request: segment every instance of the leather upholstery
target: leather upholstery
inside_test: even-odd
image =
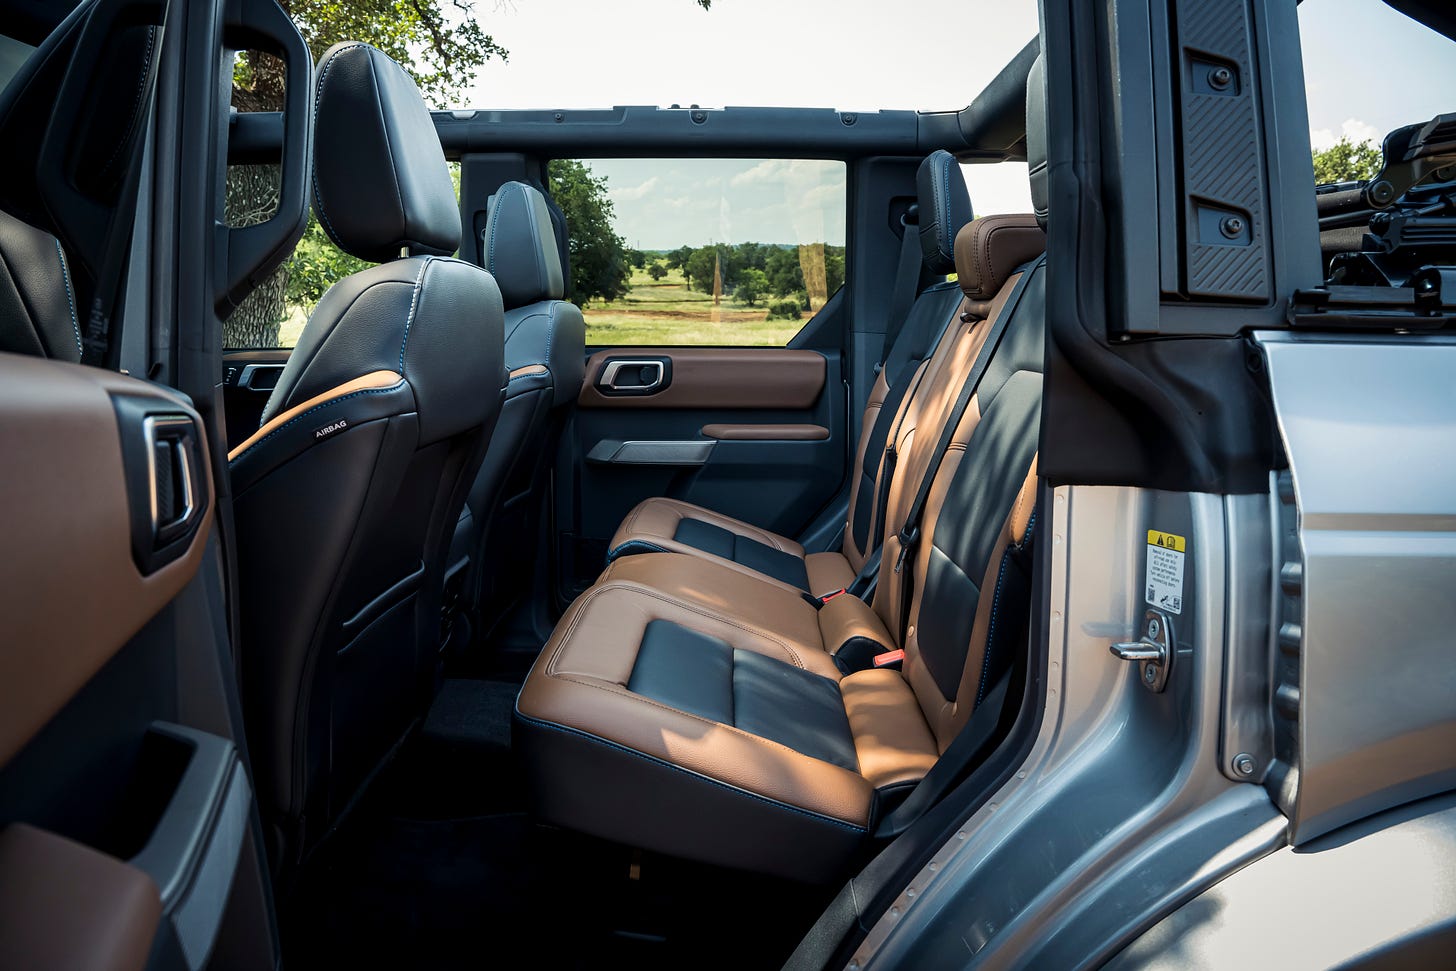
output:
[[[1045,228],[1047,223],[1049,200],[1048,175],[1048,123],[1046,97],[1045,54],[1039,54],[1033,64],[1027,78],[1027,110],[1026,147],[1031,198],[1035,215],[1040,225]]]
[[[919,234],[926,271],[934,275],[943,275],[955,269],[955,238],[961,227],[972,220],[973,212],[959,163],[952,154],[944,150],[935,150],[923,161],[917,171],[916,181],[919,211]]]
[[[996,215],[981,218],[966,225],[960,230],[956,250],[956,271],[960,288],[967,299],[973,301],[988,301],[994,299],[1014,272],[1045,251],[1045,233],[1033,217],[1025,215]]]
[[[794,589],[725,556],[655,552],[619,557],[563,617],[518,699],[519,736],[538,812],[553,822],[664,852],[808,880],[835,879],[881,808],[895,803],[927,773],[984,696],[989,644],[1016,651],[1024,642],[1025,618],[997,617],[1009,550],[1026,540],[1033,512],[1045,309],[1042,264],[1036,265],[1015,308],[1008,301],[1022,276],[1005,277],[995,298],[955,321],[922,367],[917,392],[902,406],[891,431],[901,456],[892,484],[880,585],[872,605],[845,594],[815,608]],[[933,483],[920,545],[909,563],[911,604],[903,669],[858,669],[853,660],[897,645],[899,581],[893,572],[898,531],[953,405],[998,314],[1014,314]],[[798,544],[672,499],[639,505],[621,532],[675,538],[686,515],[788,557]],[[809,737],[740,713],[770,695],[802,715]],[[797,669],[766,681],[738,669],[745,651]],[[993,234],[961,234],[962,246],[987,245]],[[855,748],[852,765],[844,750],[846,736]]]
[[[519,182],[505,182],[489,200],[487,221],[483,231],[486,257],[486,267],[499,281],[507,310],[540,301],[559,300],[564,296],[565,283],[557,243],[546,201],[539,190]]]
[[[496,408],[494,391],[505,384],[504,352],[461,351],[497,342],[494,325],[504,326],[500,295],[493,280],[474,265],[450,258],[411,257],[372,267],[341,280],[325,294],[307,324],[260,417],[265,424],[282,411],[368,372],[395,370],[409,382],[419,406],[422,440],[427,443],[449,437],[468,427],[477,426]],[[480,394],[482,384],[493,393]]]
[[[326,54],[318,79],[315,205],[334,214],[333,236],[350,241],[352,252],[390,261],[340,280],[325,294],[307,324],[262,415],[262,428],[230,454],[241,609],[240,684],[259,799],[275,865],[290,866],[331,826],[428,703],[434,682],[447,547],[499,412],[506,384],[503,305],[495,281],[478,266],[443,256],[400,256],[400,249],[447,251],[444,211],[458,236],[453,189],[425,107],[409,78],[382,54],[363,45],[339,45]],[[353,146],[347,153],[329,141],[336,135]]]
[[[0,211],[0,351],[34,355],[56,360],[76,362],[81,358],[82,340],[74,293],[64,251],[55,237]]]
[[[410,255],[450,255],[459,248],[461,221],[451,177],[429,112],[411,76],[380,51],[365,43],[345,42],[332,46],[320,59],[316,80],[313,185],[314,207],[328,235],[340,248],[361,259],[377,263],[393,259],[406,249]]]
[[[560,299],[564,286],[559,247],[549,207],[538,189],[516,182],[506,182],[491,199],[484,235],[486,264],[500,286],[505,304],[505,359],[509,374],[501,418],[456,528],[450,562],[462,571],[460,585],[465,605],[488,623],[519,592],[529,571],[522,569],[518,551],[537,547],[538,514],[559,435],[583,384],[586,328],[580,308]]]

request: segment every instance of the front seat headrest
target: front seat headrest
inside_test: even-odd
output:
[[[955,264],[955,238],[962,227],[973,219],[972,207],[959,163],[952,154],[944,150],[936,150],[920,164],[916,177],[919,217],[919,232],[925,269],[931,274],[940,275],[953,271]]]
[[[502,184],[489,201],[487,221],[483,231],[486,268],[494,276],[501,291],[506,310],[511,310],[544,300],[560,300],[564,294],[564,275],[549,208],[541,192],[523,183],[513,181]]]
[[[78,362],[82,355],[82,344],[73,291],[65,255],[56,237],[37,229],[0,210],[0,351],[35,355],[55,360]]]
[[[360,42],[344,42],[331,47],[320,60],[316,85],[313,178],[313,204],[327,233],[341,249],[364,260],[381,264],[402,255],[451,255],[460,244],[460,215],[449,169],[429,112],[413,79],[383,52]]]
[[[1048,136],[1044,53],[1035,58],[1027,78],[1026,148],[1032,205],[1038,221],[1042,227],[1046,227],[1048,215],[1047,146]]]

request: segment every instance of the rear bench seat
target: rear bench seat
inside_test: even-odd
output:
[[[562,617],[517,698],[517,736],[538,814],[548,821],[653,851],[807,881],[836,879],[879,822],[929,773],[984,698],[993,649],[1024,643],[1025,604],[997,612],[1030,584],[1027,550],[1036,514],[1035,457],[1040,418],[1045,319],[1045,261],[1014,274],[1001,245],[1036,234],[1024,220],[980,221],[964,228],[956,239],[957,268],[970,316],[938,345],[895,433],[900,460],[890,486],[879,584],[871,605],[843,595],[817,609],[791,587],[756,575],[725,559],[675,552],[619,557]],[[932,481],[918,542],[897,576],[901,528],[971,364],[995,321],[1007,325]],[[1039,136],[1041,68],[1030,75],[1028,107],[1033,200],[1040,220],[1045,218],[1044,138]],[[864,666],[844,640],[905,651],[903,669]]]
[[[666,498],[648,498],[627,514],[609,546],[608,563],[630,554],[671,551],[711,558],[799,591],[819,595],[848,587],[875,549],[882,527],[876,516],[881,459],[895,420],[919,367],[960,311],[962,293],[956,283],[939,283],[919,292],[886,358],[866,406],[851,479],[852,489],[841,549],[808,555],[797,541],[683,501]],[[972,220],[972,209],[958,162],[950,153],[939,149],[924,160],[917,172],[918,217],[923,276],[942,277],[955,268],[954,242],[960,229]]]

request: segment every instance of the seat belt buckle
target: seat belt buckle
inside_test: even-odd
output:
[[[897,537],[900,543],[900,547],[894,569],[895,574],[900,574],[908,554],[918,541],[919,531],[918,526],[904,528],[900,530]]]
[[[838,597],[848,592],[846,588],[842,588],[831,592],[822,596],[817,596],[806,593],[801,594],[805,600],[815,607],[816,610],[821,609],[829,602]]]
[[[878,655],[873,658],[873,665],[876,669],[883,668],[891,668],[899,671],[907,653],[903,649],[891,650]]]

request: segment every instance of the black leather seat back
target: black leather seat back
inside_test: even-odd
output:
[[[585,326],[580,308],[563,300],[564,274],[548,204],[537,189],[518,182],[507,182],[489,200],[487,223],[483,232],[486,266],[500,284],[505,307],[505,359],[509,377],[506,402],[484,463],[471,491],[451,558],[459,573],[463,595],[488,627],[525,588],[533,553],[543,547],[537,535],[550,468],[560,431],[581,389],[585,362]]]
[[[25,354],[72,362],[80,361],[82,347],[81,332],[69,270],[64,252],[57,238],[0,210],[0,351]]]
[[[449,541],[497,417],[505,383],[502,301],[494,279],[479,267],[446,256],[458,247],[460,221],[449,174],[423,101],[410,78],[382,53],[363,44],[339,44],[323,56],[318,74],[314,207],[334,242],[357,257],[385,262],[335,283],[312,314],[264,412],[261,430],[229,455],[235,497],[242,628],[240,667],[247,728],[260,798],[279,862],[295,861],[343,811],[429,703],[437,669],[443,576]]]

